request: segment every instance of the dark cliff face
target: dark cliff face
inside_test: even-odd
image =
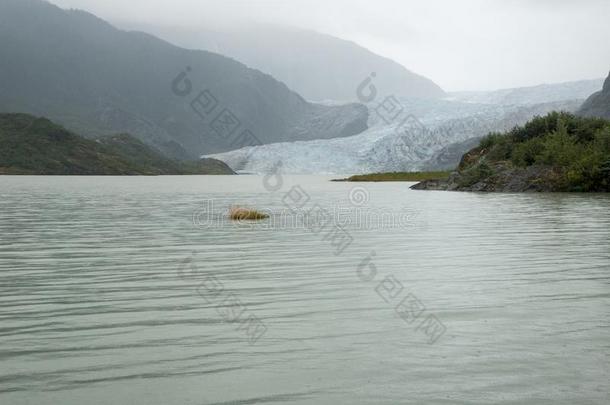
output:
[[[579,112],[580,115],[610,119],[610,73],[604,83],[602,90],[590,96],[583,104]]]
[[[310,103],[271,76],[250,68],[232,59],[209,52],[182,49],[145,33],[121,31],[92,15],[81,11],[65,10],[39,0],[1,0],[0,5],[0,111],[29,113],[50,118],[81,134],[92,138],[113,133],[128,132],[174,158],[195,158],[203,154],[219,152],[259,143],[319,139],[353,135],[366,128],[367,109],[363,105],[325,106]]]

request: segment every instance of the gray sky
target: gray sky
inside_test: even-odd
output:
[[[605,77],[610,69],[610,0],[331,0],[50,0],[59,6],[84,9],[123,28],[129,28],[130,22],[191,28],[216,26],[220,24],[238,25],[248,22],[281,24],[311,29],[356,42],[379,54],[392,58],[409,69],[430,78],[447,90],[486,90],[592,78]]]

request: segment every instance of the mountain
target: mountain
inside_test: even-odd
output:
[[[439,98],[445,95],[444,91],[431,80],[414,73],[392,60],[378,55],[353,42],[308,30],[268,25],[251,25],[231,30],[181,30],[173,27],[169,29],[151,26],[142,27],[173,43],[192,49],[204,49],[232,57],[249,66],[268,73],[285,83],[307,99],[321,101],[328,100],[357,101],[357,88],[371,73],[375,73],[373,84],[381,95],[393,94],[400,97]]]
[[[97,140],[87,139],[73,133],[47,119],[39,118],[25,114],[0,114],[0,174],[92,175],[149,175],[172,174],[233,174],[232,170],[220,161],[209,159],[187,163],[169,160],[160,153],[131,136],[124,134],[107,137]]]
[[[610,119],[610,73],[604,82],[602,90],[593,94],[588,98],[580,109],[579,114],[585,116],[598,117]]]
[[[521,127],[517,127],[503,134],[493,133],[485,137],[478,146],[471,150],[463,156],[456,172],[451,174],[448,179],[438,180],[426,180],[412,187],[418,189],[473,191],[492,191],[511,192],[534,191],[557,192],[564,191],[587,192],[610,192],[610,122],[599,118],[582,117],[567,113],[554,112],[542,117],[537,117]]]
[[[145,33],[121,31],[85,11],[64,10],[41,0],[1,0],[0,5],[0,111],[29,113],[48,117],[85,136],[92,137],[120,132],[130,133],[169,156],[183,159],[194,158],[202,154],[230,150],[241,146],[273,142],[333,138],[354,135],[366,129],[367,109],[361,105],[325,106],[310,103],[272,77],[229,58],[209,52],[182,49]]]
[[[601,87],[604,79],[600,78],[598,79],[574,81],[570,82],[556,83],[525,87],[505,89],[490,91],[466,92],[458,92],[448,93],[446,99],[456,101],[484,104],[515,105],[526,105],[578,99],[586,99],[590,95]]]

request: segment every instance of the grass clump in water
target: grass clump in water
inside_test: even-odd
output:
[[[260,220],[269,218],[269,215],[263,212],[248,208],[240,207],[232,207],[229,212],[229,217],[231,220],[235,220],[239,221],[244,220]]]

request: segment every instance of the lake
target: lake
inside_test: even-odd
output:
[[[336,183],[326,176],[21,177],[0,176],[0,404],[252,404],[256,403],[325,404],[470,403],[541,404],[610,403],[610,196],[598,194],[488,194],[409,190],[410,183]],[[266,210],[271,218],[258,222],[229,222],[225,216],[230,207],[238,205]]]

